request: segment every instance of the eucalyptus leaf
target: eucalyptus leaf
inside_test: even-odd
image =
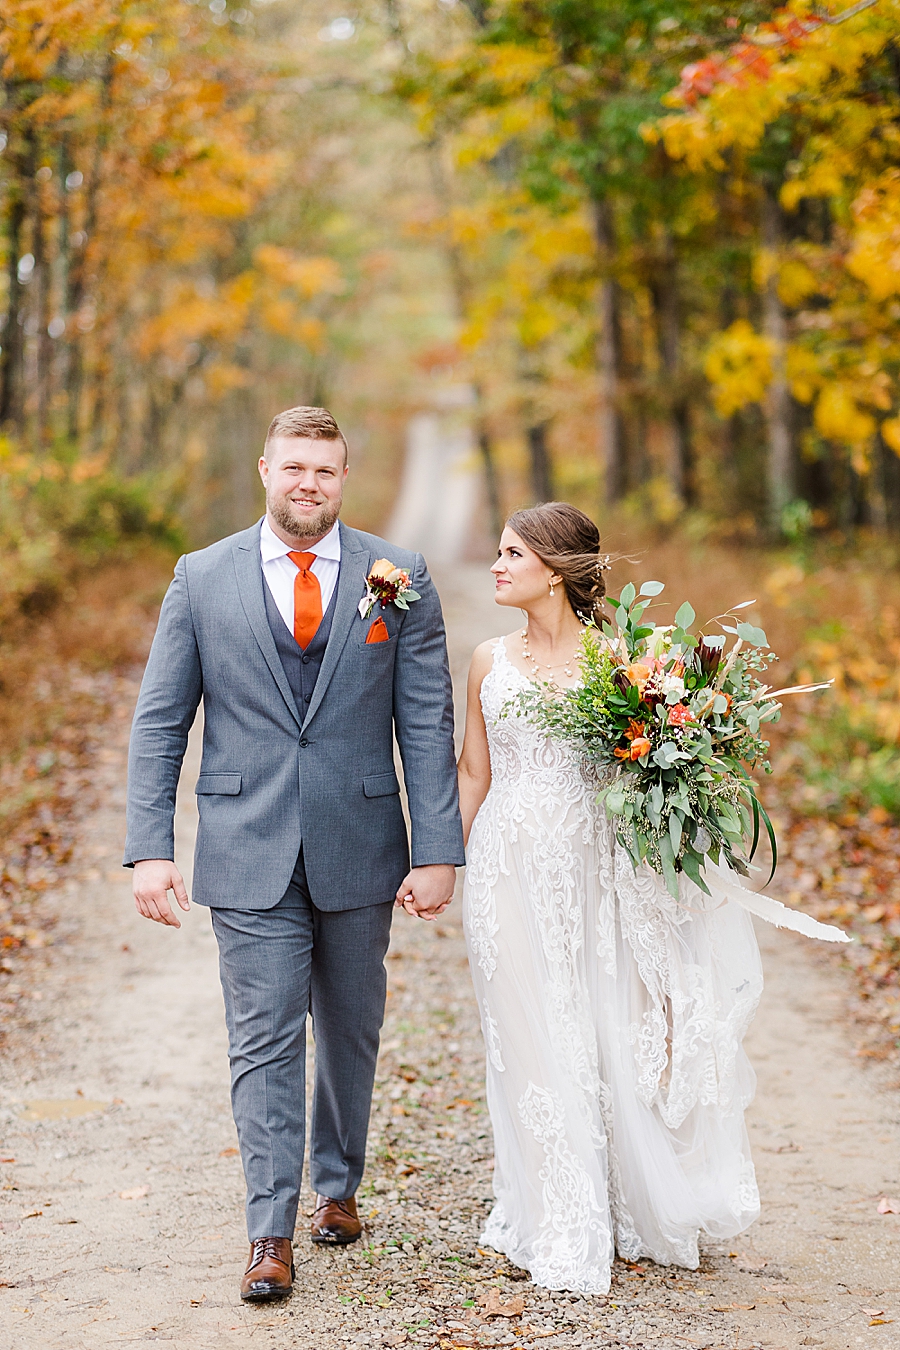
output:
[[[678,628],[686,630],[694,621],[696,616],[693,608],[689,602],[684,602],[676,612],[675,619],[675,624]]]
[[[620,605],[628,608],[633,602],[636,596],[636,590],[633,583],[627,583],[620,594],[619,601]]]
[[[659,841],[660,858],[668,891],[676,900],[680,898],[677,872],[675,866],[675,859],[669,835],[663,834]]]
[[[682,867],[686,875],[707,895],[711,894],[708,886],[703,877],[701,870],[701,864],[697,856],[692,850],[687,849],[681,860]]]
[[[647,581],[642,584],[640,590],[640,596],[654,597],[660,594],[664,589],[664,583],[656,581]]]
[[[765,632],[760,628],[748,623],[742,622],[737,624],[737,634],[746,642],[751,645],[759,647],[768,647],[768,641]]]

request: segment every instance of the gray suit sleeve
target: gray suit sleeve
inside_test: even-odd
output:
[[[411,822],[411,865],[445,864],[464,865],[465,858],[459,810],[453,736],[453,712],[452,691],[441,605],[423,558],[418,554],[410,584],[422,597],[411,605],[400,627],[394,677],[394,712],[395,728],[404,771]]]
[[[186,574],[186,561],[183,556],[176,565],[174,577],[165,597],[137,703],[130,739],[128,772],[127,835],[123,862],[126,867],[145,859],[174,859],[174,817],[177,785],[191,727],[202,695],[201,666],[191,613]]]

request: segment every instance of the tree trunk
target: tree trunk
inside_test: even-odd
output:
[[[100,191],[103,172],[103,158],[108,138],[107,117],[111,106],[114,75],[114,57],[111,51],[107,56],[101,90],[97,136],[93,149],[92,161],[85,185],[85,201],[82,226],[77,251],[71,254],[67,307],[75,325],[67,374],[68,436],[73,441],[78,440],[84,384],[84,337],[78,327],[78,316],[88,295],[88,251],[97,226]],[[93,429],[95,441],[100,434],[100,428],[95,424]],[[103,399],[99,396],[95,403],[102,409]]]
[[[484,470],[486,496],[490,529],[493,536],[499,539],[503,526],[502,510],[492,442],[486,420],[480,416],[477,421],[477,442]],[[482,397],[481,392],[476,385],[476,397],[480,405]]]
[[[535,503],[549,502],[554,499],[552,464],[547,438],[548,422],[540,422],[528,427],[527,431],[531,476],[531,490]]]
[[[614,227],[609,203],[604,199],[597,199],[592,203],[595,235],[599,257],[601,276],[598,295],[599,332],[596,345],[600,398],[599,423],[600,452],[603,468],[605,501],[611,505],[620,499],[625,489],[625,455],[619,404],[621,385],[621,363],[618,286],[611,270],[614,256]]]
[[[772,266],[763,293],[763,329],[772,346],[772,379],[768,390],[765,408],[768,438],[767,477],[770,525],[775,532],[779,532],[783,510],[794,497],[793,464],[789,389],[786,373],[787,324],[784,308],[777,291],[777,274]],[[775,189],[766,188],[762,204],[762,237],[764,246],[772,255],[776,255],[783,241],[781,209]]]
[[[37,183],[34,194],[33,250],[35,262],[34,270],[36,333],[36,382],[37,442],[45,448],[51,439],[50,415],[52,352],[52,340],[49,335],[50,305],[52,286],[51,261],[48,255],[43,198],[43,184]]]
[[[652,293],[656,317],[658,347],[666,385],[664,396],[669,408],[669,422],[672,448],[671,483],[675,495],[685,505],[696,505],[695,469],[690,436],[689,406],[683,387],[683,373],[681,363],[681,320],[678,289],[677,259],[671,234],[666,229],[664,237],[664,253]]]
[[[8,290],[6,317],[0,361],[0,425],[12,424],[16,431],[20,430],[21,417],[22,367],[24,350],[23,329],[20,321],[23,290],[18,278],[18,269],[22,231],[26,213],[24,197],[14,189],[9,202],[6,226]]]
[[[883,536],[888,530],[888,509],[887,486],[885,467],[885,447],[881,436],[877,435],[874,440],[869,463],[869,471],[865,479],[868,524],[875,533]]]

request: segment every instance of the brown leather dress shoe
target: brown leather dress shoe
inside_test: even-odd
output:
[[[346,1245],[358,1239],[363,1229],[358,1216],[355,1196],[342,1200],[337,1200],[322,1196],[317,1196],[317,1205],[312,1217],[311,1238],[314,1243],[337,1245]]]
[[[295,1270],[292,1258],[292,1245],[290,1240],[277,1237],[266,1237],[252,1241],[247,1268],[241,1282],[241,1298],[246,1301],[259,1302],[273,1301],[285,1298],[291,1294]]]

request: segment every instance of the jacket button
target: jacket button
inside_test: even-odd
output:
[[[301,659],[303,664],[305,664],[309,663],[310,659],[309,655],[304,655]]]
[[[309,743],[308,739],[304,738],[299,741],[300,748],[304,748],[308,747]]]

